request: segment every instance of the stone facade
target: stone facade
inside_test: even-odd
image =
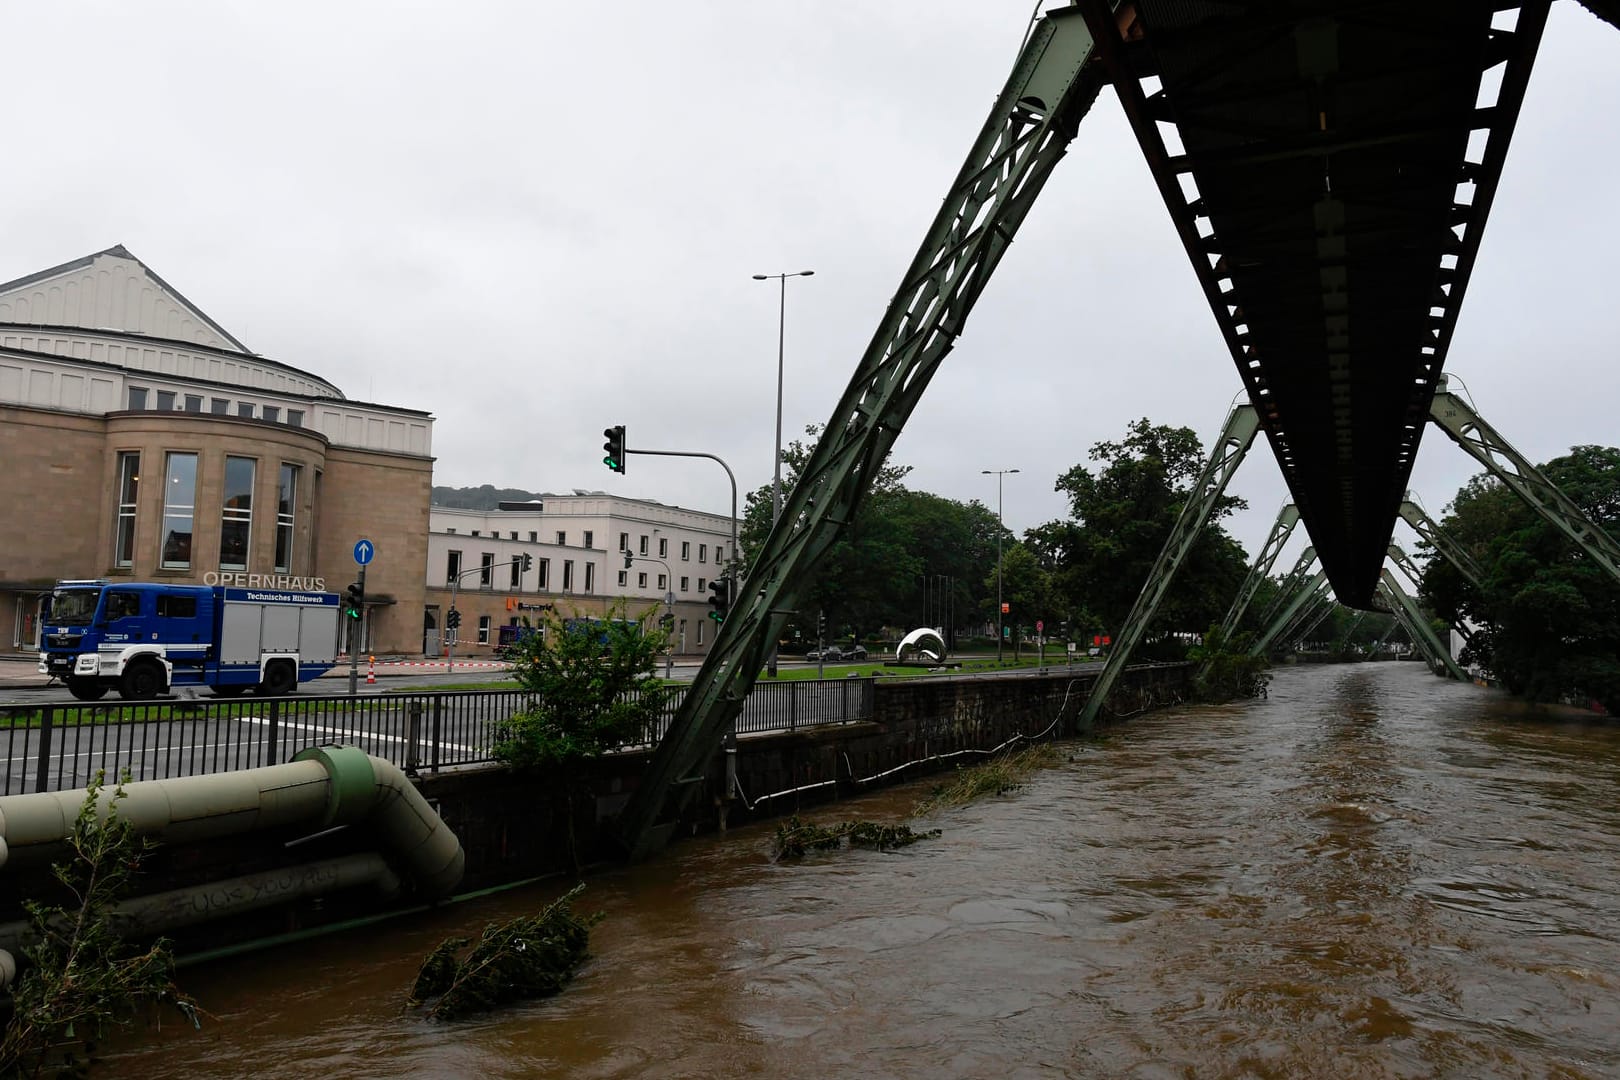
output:
[[[212,584],[249,583],[236,575],[252,575],[291,587],[340,592],[356,575],[353,546],[362,536],[373,541],[379,554],[368,570],[364,647],[382,653],[420,650],[432,467],[430,415],[414,410],[349,402],[326,380],[251,352],[120,246],[0,285],[0,508],[0,650],[36,648],[40,605],[56,580],[96,578]]]

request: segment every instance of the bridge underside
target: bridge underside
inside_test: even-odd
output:
[[[1544,25],[1548,0],[1518,8],[1475,0],[1351,4],[1314,0],[1284,4],[1139,0],[1111,17],[1121,32],[1098,41],[1106,64],[1336,595],[1350,606],[1370,606]],[[1105,16],[1100,4],[1087,12],[1095,27]]]

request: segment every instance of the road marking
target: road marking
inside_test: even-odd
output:
[[[323,734],[335,734],[355,738],[362,738],[403,744],[409,740],[404,736],[375,733],[357,733],[344,728],[300,723],[280,720],[277,727],[283,730],[292,729]],[[240,722],[262,726],[268,726],[268,719],[251,716],[242,716],[234,718]],[[475,748],[458,744],[440,743],[441,748],[469,753],[473,753]]]

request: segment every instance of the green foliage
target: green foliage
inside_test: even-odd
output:
[[[1229,642],[1223,637],[1219,624],[1213,624],[1205,634],[1202,643],[1191,647],[1186,658],[1200,665],[1193,690],[1200,701],[1214,703],[1265,696],[1271,677],[1264,657],[1248,655],[1252,640],[1250,633],[1238,632]]]
[[[13,1011],[0,1042],[0,1075],[34,1075],[59,1067],[50,1060],[59,1053],[59,1064],[71,1069],[79,1047],[132,1020],[136,1006],[144,1002],[171,1002],[196,1026],[195,1004],[177,991],[173,979],[174,961],[169,945],[161,939],[145,948],[128,945],[117,933],[113,906],[128,893],[149,845],[118,812],[117,803],[126,797],[121,784],[102,808],[104,773],[98,771],[74,822],[67,860],[52,867],[54,875],[74,901],[66,907],[35,900],[25,900],[32,941],[22,952],[31,965],[12,990]]]
[[[673,688],[653,676],[668,637],[650,610],[637,619],[624,618],[623,608],[613,607],[602,620],[565,619],[549,612],[543,621],[544,633],[527,635],[511,650],[512,675],[521,688],[534,694],[531,703],[495,728],[495,758],[517,768],[543,768],[569,765],[624,746],[649,741]]]
[[[518,917],[501,924],[490,924],[464,957],[458,954],[470,944],[467,938],[449,938],[432,951],[421,966],[407,1005],[414,1007],[432,1001],[426,1015],[448,1021],[487,1011],[511,1002],[557,994],[588,958],[590,930],[602,917],[601,912],[582,917],[572,910],[572,902],[584,888],[582,883],[543,909],[538,915]]]
[[[774,847],[777,858],[801,858],[810,850],[833,850],[844,846],[863,847],[881,851],[897,849],[925,839],[940,836],[940,830],[916,832],[906,825],[884,825],[869,821],[847,821],[824,826],[803,822],[795,815],[777,827],[774,840]]]
[[[540,500],[541,494],[518,489],[496,488],[488,484],[475,487],[459,487],[435,486],[431,488],[431,503],[435,506],[481,510],[496,510],[500,502],[526,502]]]
[[[933,494],[908,490],[902,483],[911,467],[886,464],[879,470],[872,490],[862,499],[850,524],[846,526],[818,565],[814,580],[806,585],[783,632],[807,644],[816,641],[816,614],[825,612],[829,642],[861,638],[887,627],[915,628],[924,615],[922,595],[924,579],[948,578],[953,582],[950,608],[963,623],[977,613],[988,614],[993,587],[987,599],[981,583],[994,568],[998,524],[995,513],[976,501],[965,504]],[[773,492],[769,483],[748,494],[739,539],[748,563],[754,560],[772,529]],[[809,441],[795,440],[783,449],[783,488],[785,500],[808,462],[820,429],[813,425],[805,429]]]
[[[1192,429],[1152,425],[1146,418],[1133,422],[1122,442],[1101,441],[1091,448],[1091,459],[1102,467],[1096,472],[1078,464],[1058,479],[1056,488],[1070,498],[1070,518],[1032,529],[1027,539],[1052,575],[1054,604],[1066,612],[1072,630],[1086,631],[1085,620],[1092,620],[1102,633],[1119,632],[1206,463],[1206,453]],[[1185,559],[1149,631],[1184,630],[1219,621],[1246,574],[1247,559],[1241,547],[1218,524],[1247,503],[1229,495],[1218,501],[1209,521]]]
[[[1535,701],[1595,699],[1611,712],[1620,711],[1620,585],[1494,477],[1481,474],[1459,491],[1438,526],[1477,562],[1483,579],[1477,586],[1441,556],[1429,558],[1420,596],[1438,615],[1454,624],[1463,619],[1473,626],[1471,646],[1462,653],[1464,663],[1477,662],[1499,678],[1510,691]],[[1577,445],[1570,453],[1540,466],[1542,473],[1613,537],[1620,533],[1620,449]]]

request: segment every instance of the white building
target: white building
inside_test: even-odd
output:
[[[428,543],[426,651],[433,652],[452,602],[461,614],[460,645],[497,645],[499,625],[519,623],[524,616],[548,605],[563,614],[596,615],[618,601],[635,614],[654,606],[672,616],[676,652],[688,654],[706,653],[717,627],[709,618],[709,585],[735,553],[731,517],[597,492],[577,490],[570,494],[546,494],[533,503],[505,503],[494,511],[431,507]]]

